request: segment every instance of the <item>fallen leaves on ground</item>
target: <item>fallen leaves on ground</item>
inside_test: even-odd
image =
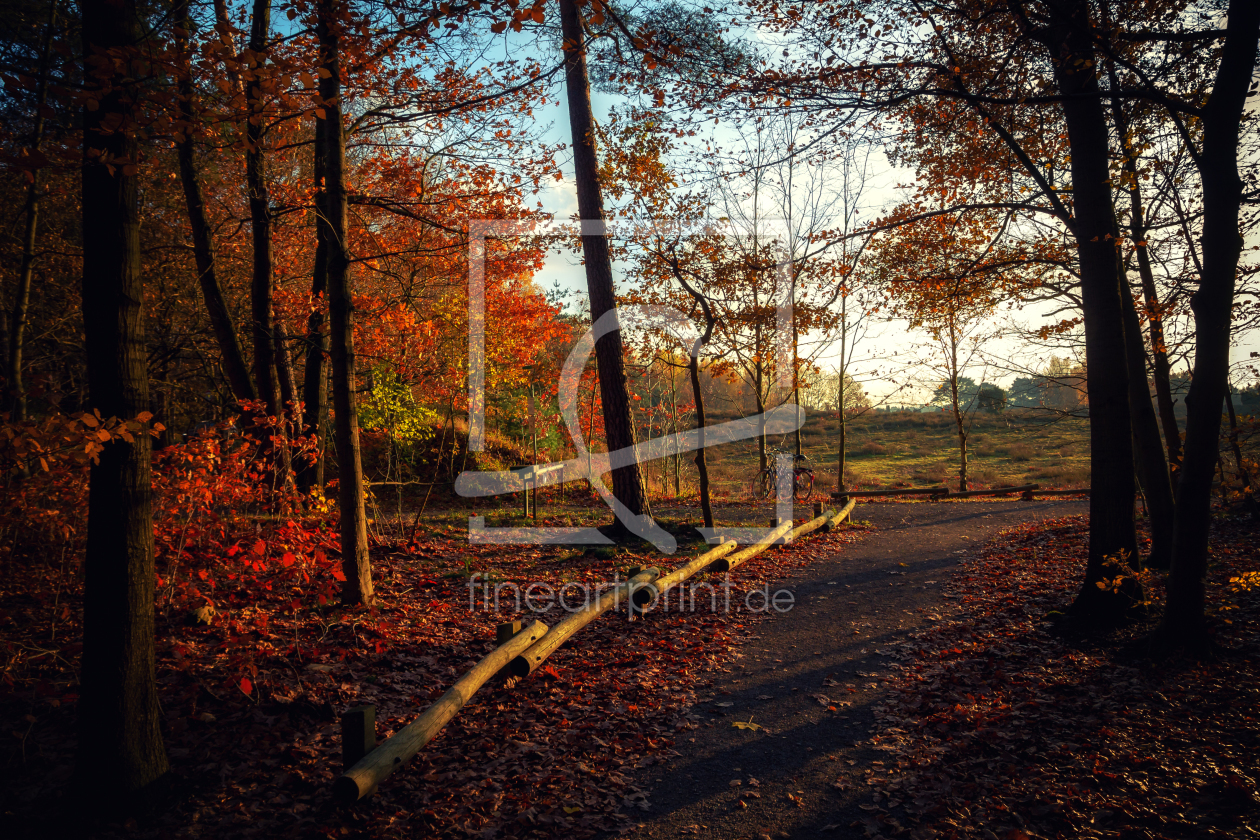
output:
[[[632,780],[635,769],[670,760],[677,734],[697,727],[697,691],[709,684],[764,615],[745,608],[745,595],[857,537],[842,529],[764,554],[730,572],[730,613],[701,597],[695,612],[661,611],[631,622],[624,613],[604,615],[550,657],[548,665],[512,688],[492,681],[414,760],[387,779],[371,799],[347,810],[334,805],[328,792],[342,765],[338,715],[350,706],[376,704],[378,740],[409,723],[493,646],[495,624],[534,615],[470,591],[469,575],[496,583],[593,583],[626,577],[628,566],[662,561],[658,555],[621,552],[615,558],[552,547],[468,546],[461,534],[404,544],[377,543],[372,551],[378,603],[375,610],[344,610],[293,597],[283,562],[246,577],[221,575],[216,612],[199,622],[159,601],[157,671],[173,785],[162,814],[102,828],[102,837],[411,837],[580,838],[626,829],[648,797]],[[6,658],[0,712],[11,735],[3,742],[0,805],[16,832],[47,835],[48,815],[66,812],[73,756],[81,600],[74,576],[45,574],[0,580],[0,647]],[[565,615],[558,606],[536,616],[551,625]],[[230,561],[257,556],[252,539]]]
[[[1219,522],[1214,533],[1208,603],[1233,607],[1215,616],[1219,654],[1209,661],[1150,661],[1137,641],[1153,628],[1154,618],[1092,643],[1065,633],[1050,619],[1067,607],[1079,587],[1088,536],[1087,519],[1075,517],[1011,529],[963,564],[949,588],[956,599],[949,616],[902,647],[890,697],[877,711],[879,726],[869,744],[887,754],[867,778],[875,793],[860,824],[868,837],[951,838],[1117,838],[1121,839],[1254,837],[1260,806],[1256,791],[1260,737],[1260,680],[1255,665],[1260,649],[1260,599],[1246,589],[1248,574],[1260,568],[1260,543],[1251,524]],[[1163,603],[1157,579],[1153,601]]]

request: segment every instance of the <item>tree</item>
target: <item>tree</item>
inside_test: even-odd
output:
[[[907,223],[877,240],[870,262],[886,284],[891,301],[891,311],[930,335],[936,351],[928,364],[944,379],[933,399],[949,405],[954,420],[959,450],[959,490],[968,491],[968,431],[980,388],[963,372],[976,358],[983,340],[979,331],[1004,295],[1016,296],[1037,284],[1040,270],[1019,243],[1009,242],[1005,233],[1009,222],[988,212],[952,216],[937,215]]]
[[[194,82],[188,43],[193,26],[189,8],[189,0],[178,0],[176,5],[175,44],[178,79],[178,105],[181,128],[176,140],[180,175],[192,235],[194,256],[202,294],[223,362],[223,367],[233,395],[238,401],[253,401],[258,394],[245,361],[234,320],[226,302],[216,263],[210,222],[207,217],[196,156],[195,141],[198,126],[194,112]]]
[[[135,422],[135,432],[110,441],[91,468],[84,590],[83,644],[77,773],[81,791],[94,805],[130,798],[167,773],[168,764],[161,733],[154,656],[154,561],[150,436],[140,426],[149,411],[149,393],[141,307],[144,295],[139,252],[138,163],[140,147],[135,136],[143,65],[140,23],[133,0],[86,0],[82,4],[85,57],[84,75],[93,104],[84,113],[82,192],[83,265],[82,287],[90,402],[101,417]]]
[[[345,143],[342,112],[340,36],[347,8],[338,0],[319,0],[316,8],[321,74],[328,82],[321,99],[325,117],[318,122],[326,155],[325,208],[328,227],[328,281],[333,402],[339,473],[338,492],[343,583],[342,603],[371,605],[374,598],[367,535],[367,521],[356,402],[355,355],[352,321],[354,307],[351,297],[350,259],[347,248],[347,205]]]
[[[586,60],[586,41],[582,16],[576,0],[559,0],[565,66],[566,94],[572,139],[579,214],[583,221],[601,224],[606,221],[599,181],[595,123],[592,111]],[[600,383],[607,444],[610,452],[634,450],[635,436],[623,359],[623,347],[619,328],[598,338],[595,349]],[[603,231],[596,235],[582,235],[592,324],[617,308],[608,239]],[[636,459],[629,464],[612,470],[613,494],[632,515],[648,515],[650,510],[638,463]]]
[[[1194,374],[1189,395],[1184,460],[1179,476],[1173,555],[1166,608],[1156,639],[1161,645],[1203,647],[1207,643],[1206,586],[1211,485],[1222,418],[1221,406],[1228,393],[1229,343],[1236,274],[1243,244],[1238,222],[1244,187],[1238,171],[1239,129],[1255,69],[1260,30],[1260,4],[1243,0],[1229,0],[1227,31],[1209,97],[1201,107],[1202,145],[1195,158],[1203,184],[1203,259],[1199,288],[1191,299],[1196,321]]]
[[[1007,400],[1007,392],[1000,387],[991,383],[981,383],[977,393],[977,405],[980,410],[992,413],[1001,413],[1006,408]]]

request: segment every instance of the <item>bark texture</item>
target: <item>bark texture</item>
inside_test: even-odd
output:
[[[1148,509],[1152,543],[1146,563],[1153,568],[1168,569],[1171,563],[1175,507],[1172,484],[1155,411],[1150,398],[1146,372],[1146,358],[1136,306],[1128,289],[1121,291],[1125,320],[1125,337],[1128,354],[1130,406],[1136,472]]]
[[[583,221],[606,221],[598,176],[598,167],[582,19],[575,0],[559,0],[566,71],[566,88],[573,147],[579,214]],[[595,350],[600,382],[607,446],[610,452],[635,446],[635,434],[623,360],[621,331],[615,330],[599,338]],[[616,308],[610,251],[607,236],[589,235],[582,238],[592,322]],[[637,460],[632,464],[612,470],[613,494],[635,515],[650,514],[650,507]]]
[[[1090,545],[1085,578],[1073,607],[1076,614],[1088,620],[1113,621],[1129,611],[1134,593],[1100,589],[1096,584],[1114,573],[1106,569],[1107,558],[1136,558],[1137,544],[1133,507],[1135,486],[1129,399],[1129,384],[1121,283],[1124,273],[1118,248],[1119,232],[1110,185],[1108,128],[1095,69],[1089,5],[1085,0],[1060,0],[1050,5],[1051,25],[1040,34],[1054,61],[1054,76],[1064,100],[1062,108],[1072,154],[1073,213],[1072,230],[1078,254],[1085,333],[1091,445]]]
[[[175,43],[180,66],[178,107],[183,126],[176,139],[177,155],[181,180],[191,231],[199,283],[209,318],[222,358],[223,369],[233,396],[238,401],[252,401],[258,397],[247,366],[234,321],[229,310],[217,272],[210,225],[206,212],[194,147],[195,116],[193,106],[194,95],[187,38],[192,25],[188,0],[179,0],[175,11],[177,19]]]
[[[250,116],[246,126],[246,180],[253,250],[251,288],[251,311],[254,358],[253,373],[258,398],[264,402],[268,415],[278,416],[281,408],[275,373],[275,357],[273,339],[273,249],[268,187],[266,182],[264,144],[265,127],[263,77],[264,59],[270,27],[271,0],[254,0],[249,50],[252,72],[247,87]]]
[[[169,768],[161,734],[154,659],[154,556],[151,475],[151,438],[142,431],[132,441],[118,440],[107,444],[90,473],[84,595],[84,615],[77,776],[81,791],[96,804],[126,801],[164,775]],[[143,288],[140,269],[137,156],[131,109],[138,96],[133,78],[143,74],[102,57],[104,49],[134,49],[141,38],[134,0],[85,0],[82,5],[87,87],[101,89],[98,108],[84,111],[84,163],[82,185],[83,276],[82,295],[90,404],[106,418],[132,419],[150,407],[142,317]]]
[[[1228,29],[1212,92],[1202,116],[1203,145],[1199,165],[1203,193],[1202,268],[1199,287],[1190,299],[1195,318],[1195,357],[1192,383],[1187,399],[1187,417],[1183,461],[1179,475],[1172,569],[1168,580],[1166,609],[1156,638],[1163,644],[1201,647],[1207,643],[1205,607],[1211,484],[1218,453],[1223,400],[1227,397],[1231,318],[1237,269],[1243,243],[1239,220],[1244,185],[1238,170],[1239,126],[1253,73],[1260,32],[1260,5],[1252,0],[1230,0],[1228,11]]]
[[[325,313],[327,302],[328,258],[328,230],[325,183],[327,167],[324,131],[317,131],[314,146],[314,174],[316,182],[315,208],[316,247],[312,277],[311,308],[307,321],[305,341],[306,351],[303,375],[303,432],[317,436],[315,456],[314,460],[303,464],[298,471],[298,486],[306,493],[324,484],[325,431],[327,415],[327,361],[329,349]],[[327,95],[323,88],[329,81],[321,78],[321,96]]]
[[[331,360],[337,453],[340,538],[343,574],[342,603],[370,605],[374,596],[367,537],[367,526],[355,390],[355,360],[353,339],[349,257],[346,247],[347,219],[347,199],[345,173],[345,144],[341,103],[340,18],[341,5],[335,0],[319,0],[317,30],[322,66],[328,73],[327,94],[322,97],[325,117],[317,126],[323,132],[326,155],[326,205],[328,226],[328,278]]]

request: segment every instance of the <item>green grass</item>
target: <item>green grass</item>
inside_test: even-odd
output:
[[[1035,482],[1045,488],[1082,487],[1089,485],[1088,420],[1077,418],[1048,418],[1043,415],[1022,415],[1014,412],[1004,415],[978,414],[972,418],[968,432],[969,478],[973,489]],[[958,440],[952,418],[945,414],[897,412],[870,414],[848,421],[846,481],[851,488],[891,488],[947,484],[956,489],[958,476]],[[744,441],[711,449],[708,460],[717,491],[734,496],[746,491],[758,467],[756,441]],[[803,451],[811,459],[818,476],[816,487],[824,491],[834,488],[838,439],[838,420],[815,414],[803,426]],[[769,444],[790,451],[794,444],[792,435],[771,439]]]
[[[1088,421],[1076,418],[1058,418],[1009,412],[1004,415],[977,414],[969,427],[969,476],[972,489],[1033,483],[1047,489],[1089,486]],[[942,413],[872,413],[849,421],[846,478],[850,489],[865,489],[947,485],[957,488],[958,457],[957,438],[951,417]],[[756,441],[748,440],[711,448],[707,453],[713,487],[716,519],[722,525],[764,525],[774,502],[754,502],[749,493],[758,468]],[[438,487],[424,513],[422,531],[465,534],[469,513],[481,514],[492,527],[533,524],[521,517],[519,495],[464,500],[451,494],[448,487]],[[674,499],[672,465],[668,459],[643,465],[655,517],[668,529],[698,519],[696,471],[689,452],[681,460],[682,499]],[[553,487],[541,492],[542,524],[571,527],[608,524],[607,509],[582,482],[572,482],[563,491]],[[804,450],[816,471],[814,499],[824,501],[835,486],[837,419],[821,413],[809,415],[802,430]],[[399,532],[393,493],[381,492],[380,507],[370,511],[379,532]],[[407,492],[402,532],[406,534],[424,493]],[[794,436],[772,437],[769,444],[790,452]],[[525,454],[504,451],[502,461],[523,462]],[[735,418],[720,413],[709,421],[716,424]],[[797,517],[808,513],[809,505],[797,505]],[[477,468],[492,468],[498,464],[477,464]]]

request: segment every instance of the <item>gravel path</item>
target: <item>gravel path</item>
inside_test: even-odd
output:
[[[650,790],[651,810],[643,814],[633,838],[813,838],[860,837],[864,832],[849,826],[865,814],[858,806],[869,802],[862,772],[881,757],[866,742],[875,723],[872,705],[882,697],[881,676],[887,674],[892,646],[928,625],[943,603],[940,589],[962,554],[982,545],[1001,529],[1015,524],[1089,512],[1087,501],[884,503],[859,504],[852,517],[870,522],[878,529],[838,554],[817,561],[778,585],[795,593],[795,609],[768,622],[696,707],[702,726],[678,740],[679,757],[668,765],[645,769],[641,783]],[[764,729],[739,729],[732,722],[751,719]],[[846,793],[832,787],[841,776],[852,782]]]

